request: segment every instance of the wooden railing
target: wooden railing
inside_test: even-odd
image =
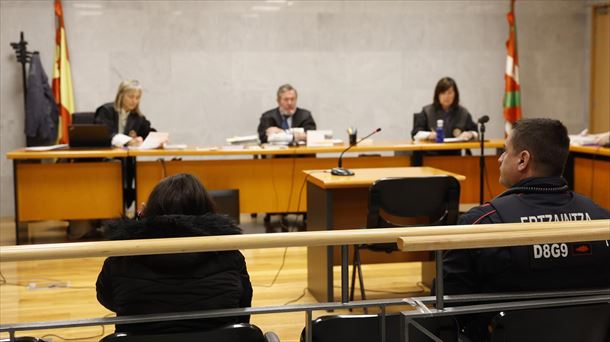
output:
[[[412,227],[345,230],[260,234],[132,240],[66,243],[10,246],[0,246],[0,262],[10,262],[15,261],[138,255],[213,251],[306,246],[350,245],[354,244],[396,242],[406,251],[454,249],[564,242],[610,240],[610,220],[593,220],[591,221],[539,223],[521,224],[517,223],[457,226]]]

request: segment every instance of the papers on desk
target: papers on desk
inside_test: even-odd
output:
[[[132,140],[132,137],[129,136],[121,133],[118,133],[112,137],[112,145],[115,146],[120,147],[124,146]]]
[[[260,142],[258,136],[259,135],[253,134],[255,135],[240,136],[236,136],[229,138],[225,139],[227,140],[225,141],[231,145],[258,145]]]
[[[27,147],[26,146],[25,151],[46,151],[62,149],[68,148],[68,144],[56,144],[58,145],[42,146],[37,146]]]
[[[335,144],[341,144],[343,141],[340,139],[333,139],[332,137],[333,133],[332,130],[311,130],[307,132],[307,147],[325,147],[332,146]]]
[[[595,137],[590,135],[569,135],[570,143],[570,144],[580,146],[595,146],[597,145],[597,141]]]
[[[128,147],[131,149],[135,149],[144,150],[160,148],[163,144],[167,142],[169,138],[169,133],[165,132],[150,132],[144,141],[140,146],[134,147]]]
[[[444,138],[443,142],[448,143],[465,142],[469,141],[469,140],[463,138],[455,137],[453,138]]]
[[[187,144],[163,144],[163,149],[170,150],[183,150],[187,148],[188,147]]]

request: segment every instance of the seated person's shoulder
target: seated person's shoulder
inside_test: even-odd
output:
[[[473,208],[464,214],[460,216],[458,224],[463,225],[472,224],[495,223],[501,223],[497,215],[494,215],[497,211],[491,204],[487,203]]]

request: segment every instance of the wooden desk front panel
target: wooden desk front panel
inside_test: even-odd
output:
[[[425,156],[423,160],[423,165],[432,167],[460,174],[465,176],[466,180],[460,182],[461,188],[460,203],[479,203],[479,184],[480,180],[479,171],[479,165],[480,161],[478,156]],[[485,169],[486,177],[484,180],[485,184],[484,199],[487,201],[502,193],[505,189],[499,182],[499,167],[498,156],[485,156]]]
[[[598,204],[610,210],[610,160],[598,160],[589,158],[575,157],[574,160],[574,191],[590,198]]]
[[[313,157],[295,158],[283,158],[220,160],[202,160],[180,161],[152,162],[138,162],[136,172],[138,206],[147,199],[154,186],[165,176],[174,175],[178,173],[190,173],[198,176],[206,188],[211,190],[220,189],[240,189],[240,212],[245,213],[282,212],[307,212],[306,191],[304,187],[305,177],[303,170],[320,169],[329,169],[336,166],[337,158],[317,158]],[[398,157],[373,157],[345,158],[343,165],[348,168],[409,166],[411,160],[406,156]],[[303,186],[300,202],[299,193]]]
[[[121,163],[118,161],[94,162],[46,164],[17,163],[17,185],[18,196],[17,203],[19,219],[21,221],[111,218],[120,216],[123,212]]]

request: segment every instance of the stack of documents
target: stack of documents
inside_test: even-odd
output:
[[[236,136],[229,138],[225,139],[227,140],[225,141],[231,145],[242,145],[244,146],[259,145],[260,142],[258,138],[258,135],[254,134],[255,135],[241,136]]]

